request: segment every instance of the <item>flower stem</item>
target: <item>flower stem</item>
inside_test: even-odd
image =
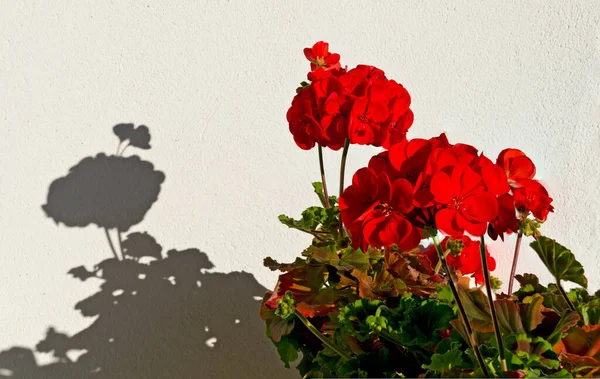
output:
[[[340,170],[339,195],[340,198],[342,194],[344,189],[345,168],[347,156],[349,148],[350,142],[349,138],[346,138],[342,154]],[[343,239],[345,235],[345,231],[344,226],[340,218],[340,222],[339,233],[341,238]]]
[[[344,188],[344,183],[345,171],[346,161],[350,143],[350,140],[347,138],[344,145],[342,154],[341,163],[340,174],[339,195],[340,196],[342,195]]]
[[[329,348],[340,356],[343,360],[348,360],[352,358],[343,352],[335,345],[330,341],[314,326],[310,322],[305,316],[296,309],[294,313],[303,324],[323,343],[323,345]]]
[[[500,358],[501,367],[502,371],[506,372],[508,370],[507,367],[505,355],[502,338],[499,327],[495,308],[493,299],[489,272],[487,264],[487,259],[485,247],[485,240],[484,236],[481,236],[480,245],[480,252],[481,260],[485,283],[486,290],[493,323],[494,331],[496,338],[498,346]]]
[[[513,290],[513,285],[516,272],[517,264],[519,255],[520,247],[522,240],[523,233],[519,231],[517,238],[515,246],[514,254],[511,271],[509,279],[508,290],[508,294],[512,296]]]
[[[110,237],[108,230],[108,228],[104,228],[105,234],[108,241],[110,247],[116,259],[119,260],[119,258],[117,254],[114,246]]]
[[[318,145],[319,164],[320,166],[321,181],[323,186],[323,191],[325,199],[325,206],[326,208],[330,208],[329,196],[328,193],[325,175],[324,164],[322,146]]]
[[[460,299],[448,264],[445,258],[436,234],[432,238],[440,261],[449,278],[448,282],[459,310],[460,318],[471,341],[467,341],[467,342],[473,350],[480,366],[485,377],[491,377],[481,354],[477,341],[476,336],[469,323],[465,309]]]

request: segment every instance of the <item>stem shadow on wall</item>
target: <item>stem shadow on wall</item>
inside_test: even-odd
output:
[[[222,273],[211,271],[214,267],[206,254],[197,249],[163,251],[162,246],[147,232],[128,232],[130,228],[140,222],[157,198],[165,175],[137,156],[123,155],[129,146],[144,149],[150,149],[150,134],[147,127],[120,123],[112,129],[120,140],[116,155],[98,154],[94,157],[87,157],[70,169],[66,176],[55,180],[50,186],[47,203],[42,207],[50,218],[71,227],[83,227],[94,224],[102,229],[107,238],[106,252],[112,257],[98,263],[91,271],[82,266],[71,269],[68,274],[81,281],[96,278],[102,281],[98,292],[76,304],[75,308],[85,317],[97,317],[89,327],[71,336],[59,332],[52,326],[35,348],[39,352],[50,353],[57,359],[49,365],[38,365],[31,349],[16,347],[0,352],[0,377],[27,378],[229,378],[237,377],[281,378],[290,376],[264,334],[264,325],[258,316],[259,302],[266,289],[259,284],[251,274],[243,272]]]

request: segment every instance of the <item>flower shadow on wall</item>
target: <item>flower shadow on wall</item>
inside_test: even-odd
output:
[[[85,317],[95,317],[94,322],[87,328],[71,336],[61,333],[50,326],[45,338],[36,345],[36,351],[54,355],[56,362],[46,365],[38,365],[32,350],[16,346],[0,353],[0,377],[23,378],[206,378],[253,377],[289,377],[290,373],[284,369],[264,334],[264,327],[258,316],[259,302],[265,290],[251,274],[243,272],[220,273],[211,271],[214,267],[206,254],[197,249],[163,251],[162,246],[147,232],[131,232],[123,239],[122,234],[142,220],[158,196],[165,175],[137,156],[122,156],[128,145],[149,149],[150,133],[144,125],[134,129],[133,124],[120,124],[113,129],[121,141],[116,155],[101,154],[84,159],[70,170],[68,175],[54,181],[50,187],[47,204],[43,206],[45,213],[59,224],[82,227],[94,223],[105,230],[113,257],[102,261],[90,270],[82,266],[71,269],[68,274],[81,281],[95,279],[101,282],[99,291],[76,304],[75,308]],[[112,243],[109,229],[117,229],[118,243]]]

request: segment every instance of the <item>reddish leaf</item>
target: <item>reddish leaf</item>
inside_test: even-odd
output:
[[[426,255],[416,251],[400,252],[395,252],[387,251],[385,254],[385,260],[390,274],[399,279],[406,284],[406,290],[419,296],[424,297],[428,297],[437,292],[437,285],[442,282],[441,276],[435,274],[432,268],[429,260]]]
[[[574,354],[581,356],[588,356],[600,360],[600,325],[585,325],[583,326],[575,326],[562,340],[562,345],[559,351],[567,353]]]
[[[505,332],[510,334],[525,333],[522,322],[521,317],[519,313],[519,306],[513,301],[505,299],[494,301],[494,306],[496,313],[499,325]]]
[[[565,353],[561,353],[557,356],[559,360],[565,369],[574,374],[575,377],[595,378],[600,373],[600,361],[588,356],[580,356],[575,354]]]
[[[468,278],[464,277],[458,281],[457,290],[472,328],[477,331],[484,333],[493,332],[493,326],[490,312],[487,297],[479,287],[470,289],[468,286]]]
[[[334,288],[330,288],[322,289],[328,274],[326,266],[322,265],[308,265],[303,267],[293,269],[279,276],[279,280],[271,296],[265,303],[268,308],[273,309],[277,307],[277,300],[283,297],[287,291],[291,291],[293,294],[297,310],[307,317],[313,317],[317,315],[325,315],[335,308],[335,300],[340,297],[334,293]]]

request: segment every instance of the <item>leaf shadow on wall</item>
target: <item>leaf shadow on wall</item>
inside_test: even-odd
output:
[[[82,266],[71,269],[68,273],[80,281],[95,280],[101,283],[98,292],[74,305],[83,316],[96,318],[89,327],[71,336],[61,333],[52,327],[48,329],[46,337],[36,345],[36,351],[54,355],[55,363],[38,365],[32,350],[17,346],[0,353],[0,377],[23,378],[231,378],[235,377],[280,378],[291,376],[284,368],[274,348],[266,337],[264,324],[258,316],[259,302],[266,290],[251,274],[243,272],[220,273],[212,271],[214,267],[206,254],[195,248],[163,252],[162,246],[148,233],[132,232],[123,238],[122,233],[141,221],[156,199],[165,176],[137,156],[125,157],[121,154],[109,156],[102,154],[84,159],[65,176],[54,181],[50,187],[45,212],[58,223],[81,227],[94,224],[104,229],[114,257],[102,261],[90,270]],[[112,242],[108,229],[117,229],[118,244]],[[116,125],[115,132],[122,142],[131,142],[119,136]],[[149,146],[149,133],[145,146]]]

